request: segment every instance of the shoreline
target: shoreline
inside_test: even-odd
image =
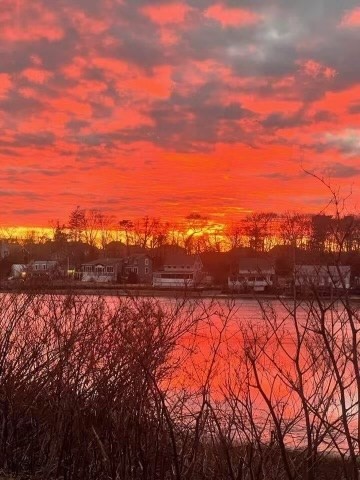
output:
[[[250,292],[246,293],[224,292],[221,288],[197,289],[161,289],[145,287],[136,287],[132,286],[126,287],[118,285],[112,285],[86,286],[77,284],[67,285],[30,285],[26,287],[20,285],[8,287],[10,285],[0,285],[0,293],[33,294],[40,294],[44,295],[49,294],[67,295],[71,294],[76,295],[99,296],[136,297],[161,298],[216,299],[238,299],[261,300],[292,300],[294,296],[276,293]],[[349,298],[353,301],[360,301],[360,295],[350,295]],[[321,298],[325,300],[330,300],[334,297],[324,295]],[[301,295],[297,299],[302,300]],[[302,299],[306,300],[306,296]]]

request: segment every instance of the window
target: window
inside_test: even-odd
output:
[[[145,265],[148,266],[149,264],[149,259],[147,258],[145,258]]]
[[[114,267],[112,266],[107,266],[106,268],[106,272],[109,273],[114,273]]]
[[[42,270],[46,270],[47,269],[47,265],[46,264],[42,264]]]
[[[149,268],[147,267],[145,267],[145,274],[148,274],[149,272]]]
[[[84,271],[89,273],[93,272],[93,267],[90,265],[85,265],[84,270]]]
[[[138,267],[126,267],[126,270],[125,268],[126,273],[131,273],[129,272],[136,273],[137,275],[138,271]]]

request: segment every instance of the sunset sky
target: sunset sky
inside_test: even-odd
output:
[[[328,193],[322,185],[304,173],[303,169],[314,170],[347,193],[352,189],[351,204],[360,207],[360,0],[183,0],[0,0],[0,196],[1,200],[0,225],[48,225],[50,218],[66,220],[73,207],[99,208],[121,219],[150,215],[169,219],[183,217],[195,211],[221,222],[253,210],[288,210],[319,211],[327,201]]]

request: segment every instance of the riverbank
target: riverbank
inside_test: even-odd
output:
[[[183,289],[155,288],[145,285],[93,284],[85,284],[80,282],[64,283],[39,284],[21,283],[12,284],[7,282],[0,285],[0,292],[7,293],[24,293],[55,294],[66,295],[73,294],[78,295],[101,296],[145,297],[185,298],[238,299],[272,300],[283,299],[293,299],[293,295],[288,295],[275,292],[271,293],[259,292],[237,293],[239,292],[227,292],[220,288],[213,288]],[[351,301],[360,301],[360,295],[350,295]],[[328,296],[322,296],[323,299],[330,299],[335,298]]]
[[[76,286],[72,285],[62,286],[54,286],[50,285],[44,286],[26,286],[22,285],[15,288],[11,288],[4,286],[0,288],[0,292],[7,293],[16,293],[65,294],[70,294],[96,296],[115,296],[138,297],[193,298],[246,298],[250,299],[262,297],[260,298],[276,299],[279,295],[271,294],[260,294],[249,293],[245,294],[225,293],[220,289],[168,289],[140,288],[117,286]]]

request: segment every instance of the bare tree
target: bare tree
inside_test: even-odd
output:
[[[231,224],[226,227],[225,234],[226,241],[228,242],[230,250],[233,250],[242,247],[244,244],[244,230],[243,226],[241,222],[237,223]]]
[[[183,238],[183,245],[186,250],[189,254],[197,252],[198,254],[199,250],[196,246],[196,237],[201,236],[204,232],[205,228],[208,223],[208,219],[197,212],[193,212],[185,218],[185,224],[183,228],[182,234]]]
[[[243,230],[248,239],[249,245],[252,249],[258,252],[263,252],[272,247],[276,239],[275,238],[275,232],[274,223],[277,218],[277,214],[270,212],[261,212],[257,213],[254,213],[246,217],[243,222]]]
[[[124,219],[119,222],[120,232],[124,234],[125,236],[125,241],[127,249],[128,251],[129,249],[130,244],[134,243],[134,223],[130,220]]]
[[[83,241],[84,237],[84,233],[86,226],[86,218],[85,220],[86,213],[85,209],[80,208],[78,205],[70,214],[68,222],[69,236],[72,241],[77,242]]]
[[[307,215],[296,212],[286,212],[280,216],[280,220],[279,231],[280,237],[284,245],[290,245],[295,247],[302,248],[306,247],[309,242],[311,234],[311,218]]]

